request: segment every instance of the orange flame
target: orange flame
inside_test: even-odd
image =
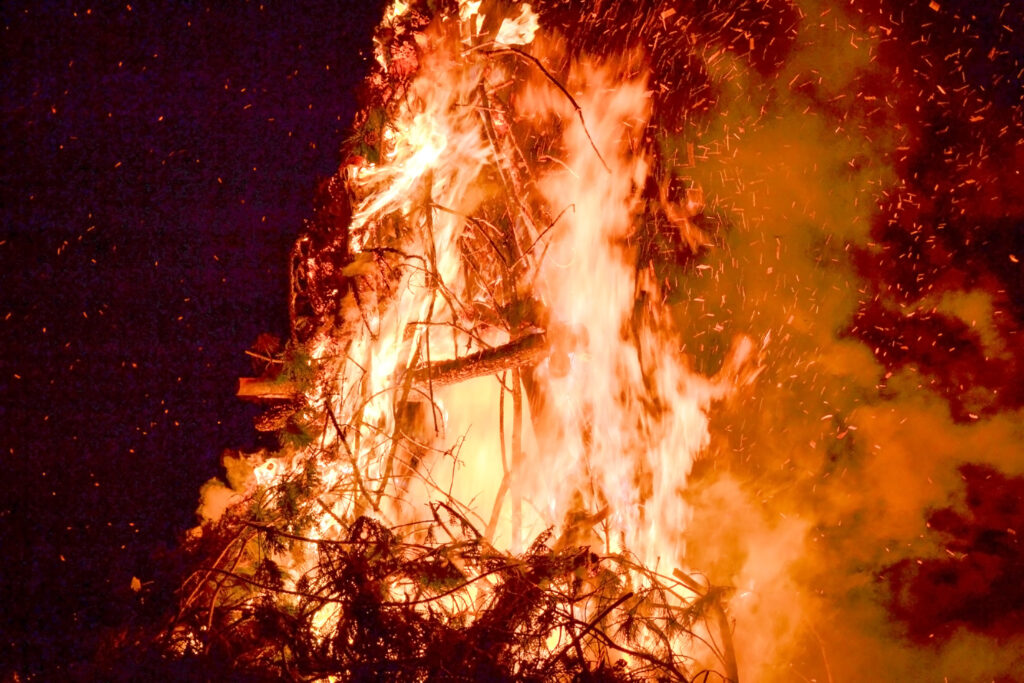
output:
[[[310,341],[311,357],[323,378],[303,396],[309,406],[325,406],[342,430],[326,428],[309,446],[254,467],[249,494],[312,466],[320,470],[322,511],[314,537],[335,538],[355,515],[372,514],[393,525],[419,520],[434,499],[459,501],[496,545],[516,552],[546,527],[559,529],[558,546],[588,545],[603,553],[631,551],[646,565],[679,569],[689,511],[682,495],[695,457],[708,442],[708,409],[752,376],[752,344],[740,338],[723,371],[711,379],[692,371],[661,302],[657,281],[646,268],[638,268],[628,240],[643,212],[642,189],[650,160],[641,140],[651,111],[645,77],[629,56],[573,63],[563,87],[542,65],[565,59],[558,42],[539,37],[536,17],[526,4],[488,40],[478,3],[461,2],[457,31],[446,17],[417,37],[419,69],[383,134],[379,164],[362,163],[345,168],[356,203],[347,235],[353,259],[344,272],[353,281],[373,275],[384,252],[402,262],[385,306],[357,302],[343,308],[364,312],[354,337],[342,340],[328,329]],[[445,387],[414,386],[409,378],[421,365],[464,356],[467,348],[501,344],[541,332],[552,351],[534,370],[511,370]],[[498,228],[477,217],[505,201],[515,207],[507,254],[489,254],[490,261],[507,260],[491,282],[473,270],[475,258],[467,244]],[[516,176],[523,159],[511,127],[547,134],[545,162],[529,180]],[[398,445],[394,437],[403,409],[425,404],[427,428]],[[469,330],[464,324],[475,305],[505,321]],[[298,578],[315,558],[289,556],[278,562]],[[342,438],[348,458],[324,463],[317,456]],[[517,122],[486,102],[498,95],[514,105]],[[377,57],[384,71],[409,69],[378,48]],[[391,25],[409,10],[397,1],[384,18]],[[329,629],[332,611],[326,607],[318,620]],[[385,294],[363,288],[362,297]],[[395,235],[398,221],[407,234]]]

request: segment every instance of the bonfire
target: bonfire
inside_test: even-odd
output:
[[[391,5],[375,36],[375,62],[340,170],[321,187],[315,212],[291,255],[290,339],[252,350],[260,376],[241,379],[239,395],[267,406],[256,427],[278,434],[280,447],[226,458],[227,482],[208,483],[190,548],[198,566],[181,587],[179,610],[162,634],[161,645],[172,657],[218,659],[241,676],[339,680],[738,680],[729,612],[730,586],[716,586],[686,560],[687,509],[682,494],[695,459],[708,444],[708,414],[758,376],[756,344],[740,335],[712,374],[698,373],[685,353],[670,305],[680,294],[673,276],[715,243],[715,223],[704,217],[701,188],[686,175],[688,159],[666,158],[661,142],[672,99],[652,96],[646,54],[636,49],[588,51],[601,27],[580,22],[589,37],[541,29],[538,11],[558,26],[558,7],[427,1]],[[656,26],[663,14],[636,20]]]

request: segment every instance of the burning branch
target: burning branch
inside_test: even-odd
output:
[[[494,348],[482,350],[460,358],[425,364],[412,370],[413,386],[423,387],[430,383],[439,386],[461,383],[477,377],[497,374],[540,362],[549,351],[546,335],[542,333],[526,335],[514,341]]]
[[[563,85],[551,74],[536,57],[515,48],[510,47],[486,52],[488,54],[513,54],[536,66],[547,79],[561,91],[573,106],[588,140],[599,161],[607,172],[611,174],[611,170],[598,149],[586,126],[582,108]]]

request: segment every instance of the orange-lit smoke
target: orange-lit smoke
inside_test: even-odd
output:
[[[963,629],[947,642],[924,648],[912,644],[886,611],[885,568],[901,560],[947,555],[925,528],[928,511],[954,503],[962,485],[958,466],[965,462],[985,463],[1014,476],[1023,473],[1021,411],[998,412],[968,423],[953,420],[947,400],[932,390],[928,368],[911,366],[889,373],[856,334],[855,315],[877,292],[859,274],[852,255],[877,250],[870,231],[884,201],[905,192],[894,161],[919,144],[917,122],[900,115],[914,94],[884,89],[892,77],[877,56],[883,32],[860,16],[828,3],[801,2],[794,44],[778,74],[767,77],[713,44],[708,67],[721,95],[700,142],[692,175],[703,187],[710,209],[733,224],[702,260],[712,268],[692,270],[686,286],[689,296],[676,315],[699,365],[712,362],[736,332],[770,340],[762,351],[763,372],[755,388],[713,413],[711,446],[698,464],[687,496],[694,514],[686,533],[689,564],[707,571],[713,582],[737,588],[729,609],[735,620],[741,675],[745,680],[991,680],[1022,667],[1021,640],[1001,643]],[[1007,338],[998,333],[991,293],[979,288],[946,292],[908,304],[883,299],[883,305],[909,317],[938,308],[976,330],[988,356],[1005,353]]]

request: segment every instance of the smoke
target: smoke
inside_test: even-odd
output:
[[[703,192],[716,243],[686,276],[687,299],[677,307],[676,317],[699,368],[712,372],[736,333],[761,338],[763,371],[754,388],[713,410],[711,446],[696,467],[688,495],[694,517],[686,533],[688,566],[706,571],[711,582],[735,588],[729,612],[735,622],[741,680],[992,680],[1022,668],[1021,637],[999,640],[964,623],[925,645],[911,641],[887,607],[899,587],[886,580],[889,567],[949,556],[941,538],[927,530],[930,513],[961,504],[963,463],[983,463],[1012,476],[1023,473],[1021,411],[994,412],[992,390],[972,385],[968,368],[958,392],[970,416],[960,420],[934,378],[944,370],[926,363],[887,364],[856,327],[872,322],[862,311],[877,305],[909,318],[924,312],[956,322],[988,361],[1012,355],[993,295],[981,288],[950,289],[910,300],[879,289],[857,266],[858,258],[879,253],[872,231],[888,198],[907,192],[898,160],[918,144],[919,121],[906,117],[914,94],[892,90],[893,72],[878,57],[886,30],[839,6],[802,2],[791,48],[778,70],[767,74],[742,55],[721,51],[710,34],[704,60],[717,102],[695,140],[677,139],[679,157],[689,141],[697,159],[684,173]]]
[[[219,521],[227,509],[244,498],[248,484],[252,477],[254,467],[264,456],[260,453],[247,454],[228,450],[222,454],[221,463],[225,473],[223,478],[212,478],[203,484],[200,490],[200,503],[196,513],[202,523],[215,522]]]

